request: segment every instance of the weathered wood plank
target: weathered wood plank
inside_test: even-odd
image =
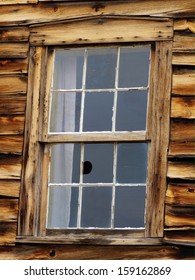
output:
[[[92,246],[80,245],[78,249],[78,245],[49,245],[18,244],[15,246],[9,248],[9,250],[5,247],[0,247],[0,259],[7,260],[56,260],[88,260],[131,260],[166,259],[164,260],[173,259],[194,259],[194,248],[192,247],[164,245],[165,246],[98,246]]]
[[[183,33],[175,32],[173,44],[173,51],[176,52],[191,52],[195,50],[195,34],[185,32]]]
[[[0,179],[20,179],[21,175],[21,157],[19,156],[5,156],[0,155]]]
[[[29,29],[27,27],[15,28],[8,28],[4,27],[6,28],[0,28],[0,43],[12,42],[23,42],[28,41],[29,35]]]
[[[195,244],[195,229],[187,228],[189,229],[175,228],[171,229],[167,228],[169,229],[165,229],[165,233],[164,240],[172,244],[178,244],[189,245],[189,244],[194,246]]]
[[[183,142],[175,142],[171,141],[169,147],[169,151],[168,155],[174,157],[183,157],[194,156],[195,154],[195,142],[181,141]]]
[[[165,208],[165,225],[168,226],[195,226],[195,221],[194,217],[195,213],[195,207],[190,207],[186,206],[184,207],[180,206],[176,206],[166,205]]]
[[[16,222],[0,222],[0,246],[7,246],[14,245],[15,243],[16,238],[17,224]]]
[[[28,59],[0,59],[0,74],[26,74],[28,70]]]
[[[166,193],[166,203],[171,204],[194,206],[195,206],[195,185],[193,184],[186,183],[182,184],[168,184],[168,187]]]
[[[24,95],[0,95],[0,115],[16,115],[20,114],[20,115],[25,113],[26,100],[26,96]]]
[[[19,116],[12,115],[14,116],[0,116],[0,135],[14,134],[23,134],[24,130],[24,116],[18,115]]]
[[[29,45],[30,44],[22,42],[24,43],[0,43],[0,58],[27,58],[28,54],[28,51]]]
[[[31,29],[30,44],[35,45],[72,44],[101,43],[128,42],[130,41],[133,42],[163,40],[170,40],[173,35],[172,22],[169,20],[147,20],[139,19],[135,20],[131,19],[117,19],[99,18],[97,19],[93,19],[61,24],[55,25],[51,25],[39,27],[35,27]],[[147,32],[143,31],[147,30]]]
[[[35,23],[41,23],[59,21],[70,19],[76,19],[86,17],[101,16],[99,15],[105,16],[112,15],[116,16],[120,15],[125,16],[129,16],[174,17],[194,17],[194,4],[192,0],[187,0],[183,1],[179,0],[169,0],[168,2],[164,0],[153,0],[149,1],[141,0],[139,1],[126,1],[117,3],[117,1],[109,1],[102,3],[91,1],[91,3],[79,3],[79,7],[73,3],[69,3],[67,6],[66,3],[61,3],[60,5],[56,5],[56,3],[40,3],[36,5],[25,5],[11,6],[1,7],[0,18],[0,25],[4,26],[9,25],[14,25],[25,24],[27,25]],[[16,6],[17,8],[17,18],[16,15]]]
[[[188,119],[171,119],[171,131],[170,140],[173,141],[193,141],[195,140],[194,125],[194,120]]]
[[[194,52],[188,53],[173,53],[173,57],[172,64],[175,65],[188,65],[192,66],[195,65],[195,54]]]
[[[23,140],[23,135],[16,135],[12,136],[8,135],[4,136],[0,135],[0,153],[2,154],[6,153],[19,154],[21,155],[22,154]]]
[[[27,90],[27,77],[23,75],[11,76],[6,76],[2,75],[4,76],[0,76],[0,95],[3,94],[18,94],[16,93],[22,94],[22,93],[26,94]]]
[[[191,33],[195,33],[195,22],[194,18],[190,19],[180,19],[174,20],[174,30],[177,31],[182,31],[187,30],[193,32]]]
[[[172,85],[172,92],[173,94],[182,95],[195,95],[195,72],[193,71],[187,73],[186,72],[182,73],[175,73],[173,74]]]
[[[39,0],[13,0],[15,1],[11,0],[1,0],[0,5],[9,5],[24,4],[28,4],[32,3],[33,4],[37,4]]]
[[[171,101],[171,117],[174,118],[184,118],[191,119],[195,118],[195,98],[193,97],[173,97]]]
[[[19,197],[20,185],[20,180],[0,180],[0,196],[4,196],[9,197],[17,198]]]
[[[170,178],[187,179],[195,179],[195,166],[193,162],[168,162],[168,169],[167,176]]]
[[[17,221],[18,207],[18,199],[14,199],[8,198],[10,199],[6,198],[8,199],[0,199],[0,221],[7,221],[5,222]]]

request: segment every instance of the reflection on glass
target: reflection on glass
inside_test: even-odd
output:
[[[59,93],[55,93],[55,91],[52,95],[51,115],[50,120],[50,132],[78,132],[79,130],[80,122],[81,100],[81,95],[82,94],[73,92]]]
[[[96,48],[92,49],[88,49],[87,71],[86,76],[86,88],[89,89],[99,89],[114,88],[115,82],[115,73],[117,57],[117,48]]]
[[[118,92],[117,106],[116,121],[116,130],[119,131],[132,131],[145,130],[146,124],[147,102],[147,91],[140,91],[132,90],[134,91],[124,92]]]
[[[56,50],[55,55],[54,67],[53,84],[53,89],[81,89],[82,87],[83,64],[84,62],[84,49],[79,49],[81,50]]]
[[[118,186],[120,187],[116,187],[115,196],[115,208],[114,227],[117,228],[133,227],[132,228],[144,227],[145,202],[146,191],[146,187],[145,186],[141,187],[124,187]]]
[[[105,144],[101,143],[103,144],[85,144],[84,153],[84,161],[89,161],[92,165],[92,169],[90,173],[88,174],[84,174],[83,177],[83,182],[86,183],[109,183],[113,181],[113,155],[114,145],[112,144]]]
[[[123,143],[117,145],[117,174],[116,179],[117,183],[146,183],[147,169],[147,144],[143,143]]]
[[[79,183],[80,169],[81,148],[81,144],[74,144],[70,143],[72,144],[56,144],[51,146],[51,154],[50,175],[50,183]]]
[[[70,187],[54,186],[50,186],[49,195],[49,205],[48,209],[47,228],[67,228],[76,227],[77,225],[77,219],[78,201],[78,197],[79,191],[78,187]]]
[[[131,87],[138,87],[147,86],[148,84],[149,63],[150,53],[150,48],[149,46],[147,47],[127,47],[121,48],[120,60],[119,71],[119,86],[120,88]]]
[[[111,223],[111,210],[112,192],[112,188],[110,187],[84,187],[83,190],[82,202],[81,223],[81,227],[86,228],[94,227],[101,228],[106,228],[110,227]]]
[[[104,92],[102,93],[86,93],[85,97],[84,114],[84,118],[83,131],[111,131],[112,129],[112,114],[113,100],[114,96],[113,93],[108,93]]]

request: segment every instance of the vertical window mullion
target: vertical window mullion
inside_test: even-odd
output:
[[[115,132],[116,124],[116,114],[117,102],[118,92],[117,88],[118,90],[118,85],[119,71],[120,55],[120,47],[118,47],[117,52],[117,63],[116,67],[115,80],[115,86],[114,99],[113,110],[112,125],[112,132]]]
[[[116,178],[116,172],[117,156],[117,143],[114,143],[114,152],[113,167],[113,179],[112,194],[112,203],[111,208],[112,206],[111,211],[111,228],[114,228],[114,220],[115,204],[115,194]]]
[[[80,168],[80,178],[79,191],[78,206],[77,223],[77,228],[80,228],[81,224],[81,218],[82,202],[82,197],[83,185],[82,187],[83,179],[83,172],[84,156],[84,145],[82,142],[81,147],[81,151]]]
[[[80,128],[79,132],[83,132],[83,126],[84,112],[84,108],[85,96],[86,80],[87,65],[87,61],[88,53],[87,49],[85,49],[84,56],[83,74],[82,81],[82,94],[81,105],[80,122]]]

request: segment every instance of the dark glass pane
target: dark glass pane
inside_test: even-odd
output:
[[[85,97],[84,114],[84,118],[83,131],[111,131],[112,129],[112,119],[113,97],[114,97],[113,93],[107,93],[103,92],[105,93],[86,93]]]
[[[50,127],[50,132],[79,132],[80,122],[81,98],[81,93],[68,92],[66,93],[52,93],[52,104],[51,108]]]
[[[118,92],[117,106],[116,121],[116,130],[119,131],[132,131],[145,130],[146,125],[147,103],[147,92],[145,91],[132,91],[128,92]]]
[[[92,167],[91,172],[83,175],[83,182],[86,183],[109,183],[113,181],[113,153],[114,145],[112,144],[85,144],[84,161],[87,161],[91,163]]]
[[[135,48],[129,47],[124,47],[126,48],[121,48],[120,60],[119,71],[119,86],[120,88],[131,87],[138,87],[147,86],[148,84],[149,65],[150,51],[150,47],[139,47]]]
[[[117,49],[115,48],[97,48],[93,49],[88,49],[87,71],[86,76],[86,88],[89,89],[99,89],[110,88],[114,88],[115,84],[115,75],[117,56]]]
[[[80,165],[81,149],[81,145],[79,144],[74,144],[70,143],[72,144],[56,144],[51,146],[51,155],[50,176],[50,182],[53,183],[79,183],[80,173]]]
[[[133,227],[132,228],[144,227],[145,204],[146,189],[143,185],[143,187],[116,187],[115,196],[115,206],[114,227],[117,228]]]
[[[117,183],[146,183],[147,169],[147,144],[143,143],[125,143],[121,144],[118,144],[117,149],[117,174],[116,179]]]
[[[49,197],[48,215],[47,224],[47,228],[64,228],[77,227],[77,219],[78,203],[78,199],[79,191],[78,187],[70,187],[54,186],[50,186]]]
[[[81,223],[81,227],[87,228],[88,227],[108,228],[111,224],[111,210],[112,192],[112,188],[110,187],[84,187],[83,189],[82,204]]]
[[[81,50],[57,50],[55,53],[54,69],[53,80],[53,88],[56,89],[81,89],[82,87],[83,64],[84,62],[84,49],[79,49]]]

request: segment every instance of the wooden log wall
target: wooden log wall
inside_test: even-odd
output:
[[[194,0],[167,0],[109,1],[74,1],[67,6],[65,2],[72,2],[63,0],[0,0],[0,7],[0,246],[0,259],[115,259],[194,259],[194,247],[179,246],[178,244],[191,245],[195,242],[194,232],[195,226],[194,214],[195,206],[195,187],[194,182],[195,176],[193,159],[195,152],[195,134],[194,130],[195,108],[194,100],[195,90],[195,72],[194,68],[195,62],[195,43]],[[29,25],[52,23],[75,19],[110,15],[126,17],[160,17],[174,18],[174,35],[172,65],[173,72],[172,85],[170,131],[170,140],[168,154],[167,187],[166,193],[164,242],[178,245],[132,246],[91,246],[32,244],[16,244],[18,205],[20,190],[24,128],[28,74],[29,45],[30,40]],[[79,4],[79,9],[75,2],[84,2]],[[7,245],[16,245],[11,247]]]

